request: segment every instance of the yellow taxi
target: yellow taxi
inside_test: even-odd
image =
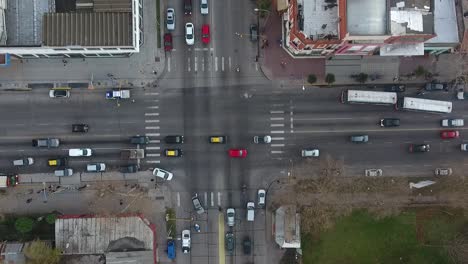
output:
[[[55,167],[64,166],[66,162],[66,159],[64,158],[58,158],[54,159],[49,159],[48,162],[48,166],[53,167]]]
[[[216,144],[225,144],[227,140],[227,137],[225,136],[210,136],[209,139],[209,143]]]
[[[164,152],[166,157],[179,157],[183,155],[181,154],[183,154],[181,149],[165,149],[165,151]]]

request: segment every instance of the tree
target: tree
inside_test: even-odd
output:
[[[47,223],[53,225],[51,224],[55,224],[55,221],[57,217],[56,214],[48,214],[46,217],[46,221]]]
[[[34,225],[34,221],[30,218],[26,217],[19,217],[15,222],[15,229],[19,232],[23,234],[28,233],[32,231]]]
[[[368,79],[368,74],[364,73],[358,73],[360,74],[356,74],[349,76],[352,78],[356,81],[361,83],[365,83]]]
[[[312,84],[316,82],[317,80],[317,79],[316,75],[312,74],[311,74],[309,75],[308,76],[308,80],[307,78],[308,83]]]
[[[330,85],[331,84],[335,82],[335,75],[330,73],[329,73],[327,74],[326,74],[325,78],[325,82]]]
[[[415,69],[414,74],[419,77],[422,76],[424,76],[428,74],[428,71],[422,66],[420,65]]]
[[[60,250],[56,248],[52,248],[50,245],[43,241],[35,240],[28,245],[23,251],[28,260],[28,263],[37,264],[45,264],[43,263],[51,264],[55,264],[59,263],[61,255]]]

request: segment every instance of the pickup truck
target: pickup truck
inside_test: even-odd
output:
[[[120,90],[111,90],[106,92],[106,99],[126,99],[130,98],[130,90],[124,89],[126,90],[122,90],[118,89]]]
[[[18,180],[18,175],[10,175],[0,174],[0,188],[14,187],[15,186],[19,183]]]

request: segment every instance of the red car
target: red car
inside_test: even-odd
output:
[[[459,131],[455,130],[444,130],[443,132],[442,130],[440,135],[442,139],[449,139],[458,138],[459,136]]]
[[[209,44],[210,40],[210,29],[208,24],[203,24],[202,27],[202,42],[205,44]]]
[[[164,47],[165,51],[171,51],[173,48],[172,36],[171,33],[166,33],[164,36]]]
[[[245,158],[247,155],[247,150],[245,149],[230,149],[229,151],[229,155],[230,157],[239,158]]]

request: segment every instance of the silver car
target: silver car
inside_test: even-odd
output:
[[[350,137],[351,142],[356,143],[367,143],[369,139],[368,135],[354,135]]]
[[[382,169],[367,169],[365,170],[365,174],[366,176],[375,177],[382,176],[383,174],[383,173]]]
[[[434,172],[436,176],[450,176],[452,173],[452,169],[450,168],[439,168],[435,169],[435,172]]]
[[[233,227],[235,224],[235,209],[233,208],[228,208],[226,212],[227,218],[227,224],[229,227]]]
[[[304,157],[319,157],[320,151],[319,153],[319,149],[303,149],[301,152],[301,156]]]
[[[197,194],[193,197],[192,196],[192,201],[195,211],[196,209],[197,214],[203,214],[205,211],[199,199]]]
[[[167,29],[170,30],[175,30],[175,10],[172,8],[168,8],[167,11],[166,15]]]

